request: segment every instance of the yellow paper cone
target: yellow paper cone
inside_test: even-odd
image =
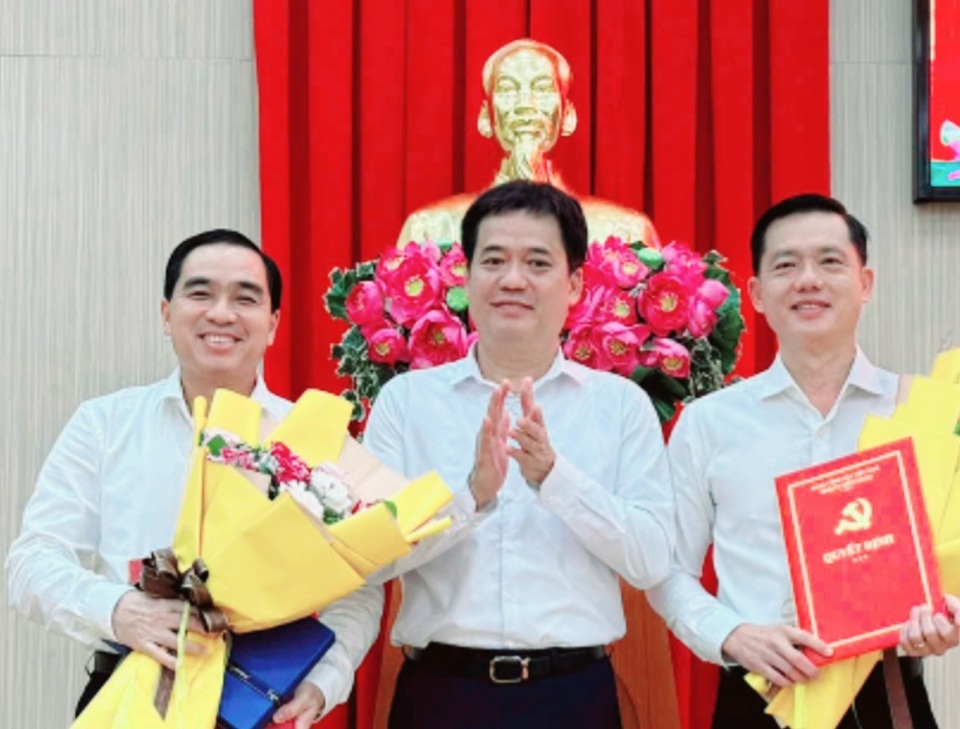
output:
[[[195,403],[196,437],[173,546],[178,567],[183,574],[200,558],[207,570],[206,586],[217,609],[225,615],[232,631],[239,633],[274,627],[311,614],[362,586],[365,575],[394,561],[412,550],[407,535],[421,529],[452,497],[447,485],[434,473],[399,490],[396,520],[381,502],[327,528],[314,521],[287,492],[271,500],[254,482],[265,478],[209,459],[207,448],[200,445],[200,428],[256,447],[260,442],[261,410],[257,403],[234,393],[217,390],[208,413],[201,397]],[[181,656],[166,718],[161,718],[152,705],[161,668],[144,654],[133,654],[122,663],[108,683],[75,723],[75,729],[168,729],[206,729],[215,723],[225,664],[224,641],[217,638],[205,657]],[[335,463],[347,441],[351,404],[337,397],[316,391],[307,391],[269,437],[268,443],[282,443],[311,469],[325,462]],[[364,451],[362,460],[370,478],[391,473]],[[361,446],[352,444],[356,456]]]
[[[956,348],[943,352],[936,358],[931,374],[932,378],[955,384],[960,384],[960,348]]]
[[[874,652],[820,667],[818,678],[802,686],[802,702],[795,686],[778,691],[767,707],[765,712],[777,718],[792,729],[835,729],[881,656],[880,652]],[[752,678],[747,682],[758,691],[766,680],[753,674],[747,674]]]

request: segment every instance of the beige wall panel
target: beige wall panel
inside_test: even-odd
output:
[[[251,59],[253,54],[252,17],[249,0],[0,0],[0,52],[11,55],[55,55],[71,57],[91,56],[205,58]]]
[[[8,389],[0,420],[4,488],[0,490],[0,561],[19,529],[20,518],[42,460],[71,412],[85,398],[166,375],[174,361],[158,321],[165,256],[179,240],[206,227],[231,226],[259,239],[259,211],[255,72],[252,56],[252,22],[249,1],[127,0],[0,0],[0,249],[4,286],[0,288],[0,376]],[[6,608],[6,578],[0,582],[0,727],[19,729],[67,727],[82,686],[85,651],[27,621]]]
[[[861,325],[861,341],[868,354],[884,367],[903,372],[927,372],[937,351],[960,344],[960,306],[955,293],[960,272],[960,203],[914,205],[912,201],[912,0],[831,0],[831,104],[832,182],[834,194],[865,222],[872,234],[870,257],[877,276],[874,298]],[[925,679],[942,729],[960,729],[960,651],[954,651],[943,659],[926,661]]]

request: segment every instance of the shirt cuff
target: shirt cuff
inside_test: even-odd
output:
[[[97,630],[102,638],[117,641],[113,628],[112,617],[117,604],[124,595],[135,589],[129,585],[110,582],[105,580],[90,587],[85,597],[82,612]]]
[[[498,502],[498,497],[496,497],[482,509],[477,509],[476,501],[471,490],[468,488],[454,492],[450,508],[450,512],[454,519],[469,523],[475,521],[482,520],[496,509]]]
[[[345,681],[340,670],[334,665],[324,663],[322,659],[311,670],[304,679],[319,688],[324,697],[324,707],[321,713],[321,717],[326,715],[336,707],[348,700],[352,685],[352,676]]]
[[[721,605],[703,623],[702,635],[706,638],[704,647],[707,659],[722,666],[729,666],[734,665],[725,659],[722,652],[722,645],[734,630],[745,622],[742,616],[725,606]]]
[[[580,503],[580,486],[582,475],[578,469],[561,455],[557,453],[553,467],[540,485],[538,490],[541,502],[561,517],[566,512],[583,510]]]

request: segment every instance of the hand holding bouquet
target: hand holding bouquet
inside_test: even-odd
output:
[[[342,399],[317,391],[307,391],[261,446],[261,408],[255,401],[220,389],[215,396],[208,416],[202,398],[195,403],[196,438],[173,548],[156,552],[149,562],[159,581],[221,616],[232,633],[267,629],[305,617],[362,586],[366,575],[408,553],[413,543],[448,526],[449,521],[432,518],[451,498],[450,491],[435,473],[408,483],[381,465],[346,433],[352,406]],[[74,729],[213,727],[222,688],[226,646],[223,635],[189,637],[207,648],[205,656],[193,656],[182,651],[190,605],[184,609],[176,676],[163,679],[160,665],[142,653],[131,654],[74,724]]]

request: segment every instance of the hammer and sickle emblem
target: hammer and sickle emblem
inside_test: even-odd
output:
[[[862,531],[868,529],[872,526],[872,504],[865,498],[859,498],[845,505],[841,511],[841,518],[834,531],[836,535],[840,535],[846,532],[851,532]]]

